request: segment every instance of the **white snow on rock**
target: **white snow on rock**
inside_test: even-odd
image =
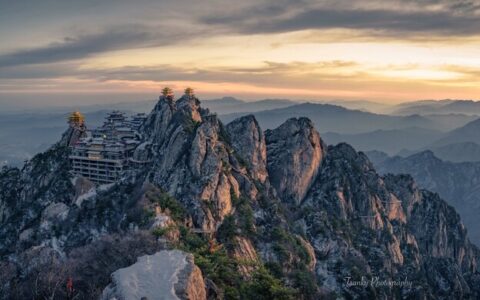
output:
[[[98,186],[98,191],[106,191],[113,187],[116,184],[114,183],[111,183],[107,184],[103,184]]]
[[[89,190],[89,191],[84,194],[80,195],[76,200],[75,203],[78,207],[82,207],[81,206],[83,202],[84,201],[96,196],[96,190],[94,187]]]
[[[151,255],[139,257],[136,263],[128,267],[115,271],[112,275],[112,282],[104,291],[101,299],[106,300],[120,299],[125,300],[137,300],[141,299],[158,300],[182,299],[175,292],[179,290],[177,285],[188,285],[188,282],[184,282],[186,277],[190,277],[191,269],[189,266],[188,254],[182,251],[176,250],[164,250]],[[185,276],[185,272],[190,273]]]

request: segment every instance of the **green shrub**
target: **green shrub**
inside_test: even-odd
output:
[[[160,192],[162,193],[147,196],[150,200],[150,201],[154,203],[158,203],[163,210],[169,209],[170,215],[173,219],[177,221],[181,221],[185,219],[187,215],[186,211],[182,204],[176,199],[165,192]]]
[[[255,272],[253,274],[252,279],[248,282],[242,285],[241,291],[242,299],[256,299],[261,300],[274,299],[283,300],[294,299],[296,292],[294,289],[284,286],[280,280],[275,278],[270,274],[266,268],[260,268]]]
[[[237,208],[238,212],[237,214],[239,223],[238,226],[245,235],[246,237],[253,238],[255,237],[255,230],[253,210],[248,199],[244,197],[240,197],[238,201]]]
[[[257,261],[240,260],[229,255],[227,251],[227,246],[211,253],[208,240],[205,236],[194,233],[188,228],[180,226],[180,240],[177,248],[181,249],[194,255],[196,265],[201,269],[204,276],[213,281],[218,288],[223,292],[224,299],[293,299],[296,290],[287,287],[278,279],[273,276],[267,268],[263,267],[261,263]],[[220,240],[226,240],[233,241],[235,234],[235,221],[233,216],[227,216],[218,231]],[[239,271],[239,266],[257,266],[250,279],[245,279]]]
[[[300,266],[302,267],[310,263],[311,259],[309,254],[307,250],[302,243],[299,238],[281,228],[278,227],[273,230],[271,235],[273,242],[273,248],[281,260],[285,260],[289,257],[290,253],[298,257],[301,261]]]
[[[163,236],[170,232],[176,228],[177,227],[173,225],[169,225],[171,226],[168,226],[160,228],[160,227],[153,229],[152,234],[156,237],[158,238]]]
[[[306,297],[306,299],[316,299],[315,296],[318,292],[317,287],[314,276],[312,273],[305,269],[298,269],[300,270],[296,270],[293,274],[293,282],[294,286],[300,293]]]
[[[236,228],[235,219],[233,215],[229,215],[224,218],[224,219],[222,223],[217,232],[217,236],[220,241],[224,244],[227,249],[232,250],[234,245],[234,238],[236,234]]]

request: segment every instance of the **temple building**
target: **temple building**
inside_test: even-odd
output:
[[[122,176],[123,172],[131,167],[130,161],[132,158],[135,150],[141,143],[142,138],[138,130],[147,116],[144,114],[138,114],[131,117],[126,117],[124,113],[117,111],[113,111],[107,115],[103,126],[90,131],[86,131],[84,135],[71,145],[72,151],[70,157],[73,173],[84,177],[96,183],[101,184],[111,183],[116,181]],[[70,126],[81,123],[84,127],[84,119],[79,112],[70,114],[69,121]],[[140,162],[134,161],[137,165]]]

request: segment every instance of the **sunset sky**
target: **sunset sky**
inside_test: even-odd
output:
[[[335,0],[327,1],[289,0],[198,1],[172,0],[157,1],[93,0],[72,1],[66,0],[21,1],[0,0],[0,101],[36,97],[40,102],[50,98],[67,105],[69,97],[54,97],[54,95],[89,95],[90,101],[96,101],[95,96],[121,93],[135,95],[157,95],[162,86],[169,85],[178,91],[190,85],[204,98],[234,96],[246,99],[283,98],[316,100],[339,99],[353,100],[360,99],[389,103],[425,99],[478,99],[480,94],[480,0],[389,0],[367,1]]]

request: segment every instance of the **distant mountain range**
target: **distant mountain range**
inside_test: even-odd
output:
[[[334,144],[342,142],[346,142],[352,144],[358,149],[365,151],[377,150],[385,152],[391,155],[397,154],[404,157],[426,150],[431,150],[437,156],[442,159],[453,162],[476,161],[480,161],[480,120],[475,116],[469,116],[463,120],[476,119],[464,125],[448,132],[444,132],[437,130],[418,127],[405,128],[392,130],[376,130],[371,132],[356,134],[341,134],[329,132],[323,134],[323,136],[328,143]],[[438,115],[433,119],[439,124],[443,123],[440,118],[445,116]],[[432,118],[432,116],[427,116],[424,118]],[[448,122],[448,118],[443,120]]]
[[[322,134],[322,136],[328,144],[337,144],[342,142],[346,142],[358,149],[365,151],[379,150],[392,155],[398,153],[400,149],[418,149],[427,146],[443,136],[443,132],[437,130],[427,129],[416,127],[410,127],[410,128],[387,130],[376,130],[371,132],[356,134],[341,134],[329,132]]]
[[[25,160],[30,158],[37,153],[45,150],[55,142],[64,130],[67,119],[67,113],[60,112],[52,113],[34,114],[32,113],[0,114],[0,167],[7,164],[17,166],[22,165]],[[101,124],[107,112],[105,109],[100,111],[90,112],[85,113],[85,115],[88,126],[95,127]]]
[[[223,121],[228,122],[240,116],[254,114],[263,128],[275,128],[288,119],[294,117],[307,116],[312,120],[327,142],[332,144],[347,142],[364,151],[380,150],[392,155],[397,154],[408,155],[430,148],[440,157],[451,161],[478,160],[478,146],[471,143],[480,144],[479,133],[479,124],[473,123],[461,129],[461,127],[478,118],[477,116],[457,113],[419,115],[421,114],[403,115],[392,115],[373,113],[366,110],[386,110],[387,105],[366,101],[349,101],[335,100],[344,106],[322,103],[304,103],[283,99],[266,99],[258,101],[246,101],[231,97],[202,101],[202,106],[218,114]],[[65,116],[73,108],[63,107],[50,111],[46,109],[33,113],[0,113],[0,165],[7,163],[19,165],[27,158],[51,145],[59,134],[65,123]],[[103,118],[106,111],[114,109],[130,112],[148,112],[154,106],[155,100],[143,100],[145,101],[127,102],[105,105],[92,105],[84,106],[80,109],[86,116],[88,126],[95,127]],[[443,106],[454,104],[453,100],[443,101],[424,101],[399,105],[397,110],[420,105]],[[465,101],[471,104],[477,102]]]
[[[464,142],[462,143],[455,143],[437,147],[431,147],[432,152],[438,157],[443,160],[454,162],[466,162],[473,161],[471,162],[480,161],[480,145],[476,143],[472,142]]]
[[[392,157],[387,156],[378,152],[367,152],[366,154],[374,164],[378,172],[382,174],[390,173],[397,174],[410,174],[421,187],[437,192],[440,196],[448,201],[459,213],[464,221],[472,241],[480,246],[480,220],[478,217],[480,213],[480,163],[471,162],[459,163],[446,162],[440,159],[431,151],[425,151],[403,158],[398,156]]]
[[[443,138],[435,142],[432,146],[442,146],[456,143],[473,142],[480,142],[480,118],[468,123],[464,126],[456,129],[450,132]]]
[[[451,130],[459,126],[463,126],[476,117],[464,115],[456,115],[446,116],[440,115],[422,116],[417,114],[408,116],[397,116],[378,114],[357,110],[353,110],[340,106],[328,104],[308,103],[303,103],[288,107],[256,112],[252,112],[264,128],[274,128],[287,119],[293,117],[306,116],[314,122],[318,130],[322,132],[332,132],[344,134],[356,134],[379,130],[379,129],[386,130],[402,129],[416,127],[433,130]],[[248,113],[234,113],[220,116],[223,121],[227,122]]]
[[[406,157],[414,154],[428,150],[432,151],[437,157],[443,160],[453,162],[480,162],[480,145],[476,143],[472,142],[463,142],[461,143],[456,143],[450,144],[443,146],[431,146],[427,147],[422,150],[418,150],[414,151],[410,150],[404,150],[400,151],[397,155],[402,157]]]
[[[434,100],[426,100],[400,104],[395,107],[392,113],[395,114],[402,115],[419,114],[423,115],[434,114],[457,114],[480,115],[480,101],[466,100],[442,100],[438,101]]]
[[[220,99],[207,100],[202,101],[202,106],[209,109],[213,112],[220,114],[227,114],[235,112],[241,113],[248,112],[254,112],[273,109],[286,107],[294,105],[299,103],[290,100],[282,99],[268,99],[248,102],[231,97],[224,97]]]
[[[397,154],[404,157],[427,150],[431,150],[436,156],[446,161],[457,162],[480,161],[480,119],[477,119],[459,128],[453,130],[444,134],[437,140],[426,146],[415,148],[418,150],[408,150],[404,149]],[[387,152],[384,147],[380,147],[375,150],[381,150]],[[371,149],[364,149],[367,151]]]

